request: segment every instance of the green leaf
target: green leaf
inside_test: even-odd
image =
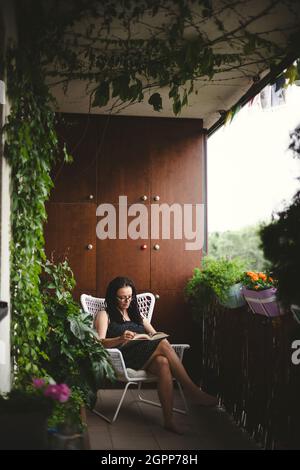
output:
[[[128,99],[130,99],[130,95],[129,88],[130,77],[126,75],[121,75],[113,80],[112,83],[113,90],[112,95],[112,97],[116,97],[119,96],[124,102]]]
[[[99,87],[95,90],[94,95],[94,99],[92,105],[92,107],[101,107],[105,106],[108,102],[110,97],[109,87],[109,83],[108,81],[104,81],[100,83]]]
[[[151,95],[148,101],[149,104],[152,105],[154,110],[156,111],[160,111],[162,108],[162,99],[160,94],[159,93],[155,93]]]
[[[174,101],[173,106],[173,111],[175,115],[178,115],[181,111],[181,103],[179,99],[178,99]]]

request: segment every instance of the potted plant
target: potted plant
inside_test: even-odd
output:
[[[277,290],[277,283],[268,273],[248,271],[244,273],[242,281],[243,285],[242,291],[246,301],[248,304],[252,312],[270,317],[275,317],[283,314],[284,312],[279,303],[276,296]]]
[[[32,384],[22,389],[16,389],[6,394],[0,396],[0,449],[47,449],[47,422],[55,406],[55,402],[64,403],[69,399],[70,393],[69,387],[65,384],[49,384],[43,379],[34,379]]]
[[[96,392],[102,386],[105,378],[114,379],[115,375],[109,360],[108,354],[98,340],[96,332],[92,327],[92,316],[83,312],[77,302],[74,301],[71,292],[75,284],[74,276],[66,260],[57,264],[50,261],[45,262],[44,275],[41,280],[42,299],[48,318],[48,332],[47,339],[43,344],[43,348],[48,358],[41,363],[42,368],[58,382],[67,382],[71,388],[80,391],[86,405],[93,409],[96,399]]]
[[[203,312],[208,311],[214,300],[217,298],[219,303],[228,308],[237,308],[245,305],[245,301],[241,293],[242,286],[240,282],[245,268],[245,262],[237,257],[232,259],[222,258],[217,259],[207,256],[202,259],[202,269],[195,268],[193,277],[187,282],[186,291],[187,298],[191,301],[194,312]]]

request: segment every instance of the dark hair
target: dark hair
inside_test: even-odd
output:
[[[132,299],[130,305],[128,309],[128,314],[130,319],[138,324],[142,324],[142,317],[141,317],[137,301],[136,293],[136,289],[134,284],[132,280],[126,277],[119,276],[112,280],[107,287],[105,299],[106,303],[106,310],[109,316],[111,321],[122,322],[123,320],[121,313],[117,307],[118,303],[117,298],[117,292],[120,288],[127,287],[132,287]]]

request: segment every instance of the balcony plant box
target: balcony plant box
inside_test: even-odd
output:
[[[268,317],[276,317],[285,314],[279,303],[276,296],[277,289],[273,287],[266,289],[256,291],[256,290],[247,289],[244,285],[242,291],[246,301],[253,313],[267,316]]]
[[[47,424],[47,420],[51,410],[48,400],[43,397],[37,397],[30,393],[17,390],[9,393],[7,398],[0,396],[0,449],[3,450],[29,450],[46,449],[47,445],[46,432]]]
[[[245,305],[246,303],[245,299],[242,293],[242,285],[241,283],[237,283],[232,286],[229,289],[227,294],[227,298],[224,300],[219,299],[220,304],[228,308],[233,309],[241,307]]]

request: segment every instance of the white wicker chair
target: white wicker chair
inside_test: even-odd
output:
[[[137,370],[126,368],[122,354],[120,350],[116,348],[107,348],[111,362],[116,372],[117,380],[126,384],[116,410],[112,419],[102,414],[97,410],[93,410],[93,412],[107,421],[112,424],[116,421],[118,415],[128,389],[130,385],[138,385],[138,400],[154,406],[161,407],[160,403],[144,399],[140,392],[142,383],[157,382],[157,377],[144,370]],[[151,322],[155,301],[155,296],[151,293],[144,293],[136,295],[140,312],[144,318],[147,318],[149,322]],[[82,293],[80,300],[84,311],[91,314],[93,319],[98,311],[105,309],[105,299],[93,297]],[[172,344],[172,346],[182,362],[184,351],[190,347],[188,344]],[[173,411],[184,414],[187,414],[188,408],[181,385],[176,380],[184,405],[185,410],[174,408]]]

